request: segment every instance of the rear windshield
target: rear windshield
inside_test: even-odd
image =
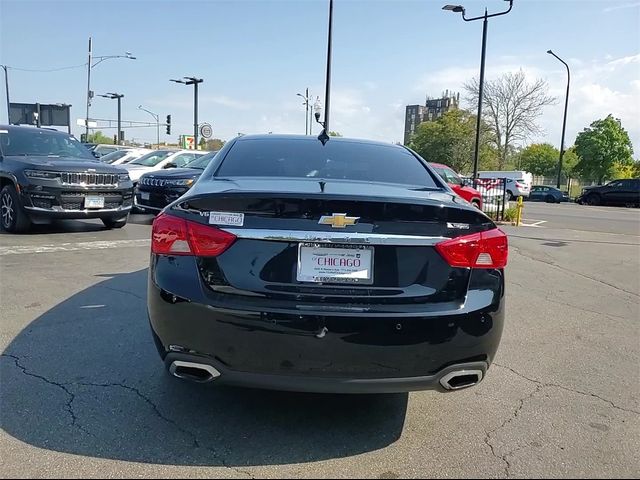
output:
[[[293,139],[277,139],[245,139],[237,141],[228,152],[216,175],[220,177],[271,177],[336,179],[414,185],[434,188],[438,187],[424,165],[407,150],[395,146],[340,140],[330,140],[323,146],[319,140]]]

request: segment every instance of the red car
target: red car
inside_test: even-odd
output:
[[[468,184],[454,171],[448,166],[436,163],[430,163],[434,170],[448,183],[455,193],[475,206],[479,209],[482,209],[482,198],[481,193]]]

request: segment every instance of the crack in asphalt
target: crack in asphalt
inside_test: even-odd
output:
[[[627,290],[623,288],[604,281],[599,279],[561,266],[554,262],[541,259],[535,257],[530,254],[524,253],[522,249],[514,246],[511,246],[514,250],[524,257],[534,261],[546,264],[557,268],[562,271],[573,274],[610,287],[619,291],[632,295],[636,297],[640,297],[640,294]]]
[[[192,439],[193,447],[209,451],[213,456],[222,466],[239,474],[245,475],[252,479],[256,478],[249,472],[229,465],[228,463],[215,449],[202,444],[195,433],[179,425],[177,422],[163,414],[158,407],[149,397],[144,394],[137,388],[121,383],[110,383],[102,384],[87,382],[79,382],[78,385],[100,388],[106,388],[115,387],[125,389],[135,394],[151,407],[157,417],[170,424],[183,434]]]
[[[71,418],[71,425],[92,436],[94,435],[78,423],[78,419],[73,409],[72,405],[77,395],[70,391],[68,386],[73,385],[87,386],[99,388],[103,388],[116,387],[125,389],[135,394],[151,407],[157,417],[170,424],[185,435],[192,439],[194,447],[209,451],[222,466],[239,474],[248,476],[250,479],[256,478],[249,472],[229,465],[227,461],[214,449],[202,444],[198,439],[196,434],[180,426],[177,422],[166,416],[164,416],[155,403],[138,389],[122,383],[108,383],[102,384],[86,382],[69,382],[61,383],[53,381],[41,375],[30,372],[27,368],[20,363],[20,358],[14,355],[2,353],[0,357],[11,358],[14,362],[15,366],[25,375],[38,379],[46,383],[57,387],[65,392],[69,398],[65,406]]]
[[[640,415],[640,411],[618,406],[612,401],[593,393],[582,391],[568,387],[559,384],[543,382],[526,376],[512,368],[495,362],[491,365],[493,365],[510,371],[520,377],[544,388],[547,387],[553,387],[574,393],[595,398],[610,405],[612,407],[619,410]]]
[[[623,316],[610,313],[593,310],[580,306],[554,299],[551,298],[551,293],[546,292],[542,290],[533,288],[530,286],[525,286],[518,282],[509,279],[508,283],[527,290],[529,292],[536,292],[545,295],[545,300],[555,304],[569,307],[577,309],[588,313],[592,313],[605,316],[624,320],[628,320],[628,317]]]
[[[65,405],[65,409],[69,414],[71,418],[71,425],[77,428],[87,434],[92,435],[91,433],[78,423],[78,420],[72,405],[76,397],[76,395],[67,388],[65,384],[53,381],[43,376],[28,371],[27,368],[20,363],[20,358],[14,355],[3,353],[0,356],[13,359],[15,365],[23,374],[43,381],[48,384],[59,388],[64,391],[69,398]]]
[[[501,425],[492,430],[488,431],[485,430],[485,435],[484,442],[490,449],[493,456],[501,461],[505,464],[504,469],[505,476],[509,478],[510,474],[511,464],[507,458],[510,455],[519,449],[517,448],[502,455],[497,454],[495,448],[491,442],[491,439],[494,434],[505,427],[516,419],[520,414],[524,406],[525,402],[539,392],[545,387],[541,384],[537,384],[535,389],[524,397],[518,400],[518,405],[511,415],[505,419]]]

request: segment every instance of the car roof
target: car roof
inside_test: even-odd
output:
[[[0,130],[15,131],[45,131],[51,133],[63,135],[68,137],[73,135],[66,132],[51,128],[40,128],[31,126],[19,125],[0,125]]]

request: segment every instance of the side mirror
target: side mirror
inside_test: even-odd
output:
[[[173,163],[174,162],[170,162],[166,164],[165,164],[163,168],[166,169],[173,168],[177,168],[177,164]]]

